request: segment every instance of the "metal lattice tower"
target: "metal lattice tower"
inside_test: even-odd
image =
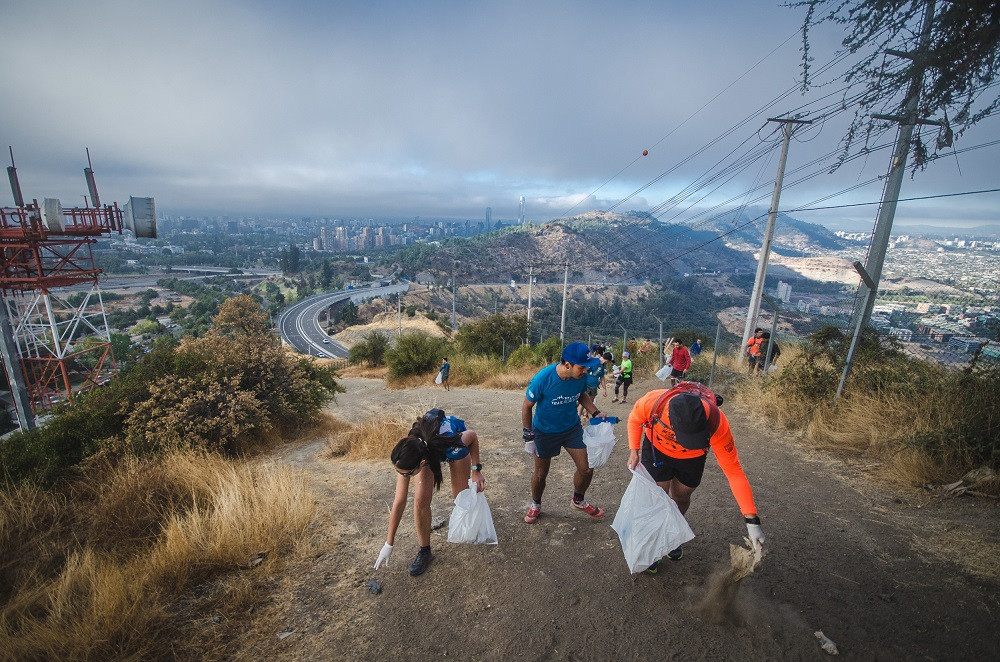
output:
[[[131,229],[138,237],[156,237],[154,199],[133,197],[122,209],[116,203],[101,206],[91,167],[84,170],[93,203],[85,207],[63,209],[57,198],[23,203],[14,165],[7,168],[16,206],[0,208],[0,350],[21,429],[33,427],[35,414],[107,381],[116,371],[109,330],[98,280],[102,271],[96,267],[92,247],[98,238]],[[82,299],[70,295],[82,293]]]

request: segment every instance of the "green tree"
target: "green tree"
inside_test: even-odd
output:
[[[367,333],[362,341],[351,347],[349,354],[349,361],[352,363],[365,363],[369,366],[374,366],[381,365],[384,361],[385,355],[390,346],[389,341],[384,334],[376,330]]]
[[[218,334],[230,337],[246,337],[265,338],[269,336],[270,322],[267,314],[261,307],[259,302],[249,295],[241,295],[231,298],[222,303],[213,321],[213,330]]]
[[[1000,4],[994,0],[967,0],[937,3],[935,17],[931,26],[929,46],[922,57],[893,59],[900,66],[885,66],[886,50],[916,52],[927,3],[913,0],[797,0],[789,6],[806,8],[803,33],[803,90],[812,85],[809,31],[825,21],[844,26],[848,32],[842,43],[846,50],[856,57],[845,74],[845,82],[853,85],[845,94],[845,103],[855,110],[854,119],[844,139],[844,155],[863,134],[866,144],[896,124],[885,123],[870,130],[871,114],[897,114],[917,69],[923,70],[917,116],[946,121],[931,152],[951,147],[953,140],[993,113],[1000,103],[1000,94],[993,89],[1000,67]],[[913,139],[914,167],[921,167],[926,163],[927,148],[917,134]]]
[[[412,375],[417,375],[429,372],[438,366],[447,349],[447,343],[444,339],[432,336],[422,331],[403,334],[397,341],[396,346],[386,352],[386,361],[389,367],[390,376],[397,377]]]
[[[528,330],[527,318],[523,315],[512,315],[496,314],[481,320],[464,324],[457,334],[457,342],[460,349],[467,354],[477,354],[493,356],[501,356],[504,350],[510,351],[526,337]]]
[[[134,335],[157,334],[162,332],[166,329],[156,320],[144,319],[135,324],[134,326],[129,329],[129,334]]]
[[[333,267],[329,259],[323,260],[320,275],[320,284],[324,290],[329,289],[332,283],[334,274]]]
[[[346,326],[356,325],[359,321],[359,316],[357,306],[349,299],[343,306],[339,312],[338,319]]]

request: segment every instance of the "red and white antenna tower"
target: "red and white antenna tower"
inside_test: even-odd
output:
[[[84,170],[91,201],[82,208],[63,208],[58,199],[49,198],[24,204],[11,151],[11,166],[7,167],[15,206],[0,208],[0,353],[21,430],[34,427],[36,413],[107,381],[116,371],[110,336],[97,276],[103,272],[95,266],[92,247],[99,237],[130,230],[139,238],[156,238],[155,199],[131,197],[123,209],[115,203],[101,206],[88,149],[88,166]],[[69,301],[70,289],[84,293],[82,300]]]

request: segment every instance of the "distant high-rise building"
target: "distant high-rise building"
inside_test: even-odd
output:
[[[486,211],[485,221],[487,227],[490,227],[492,223],[492,208],[487,206]]]
[[[779,280],[776,293],[778,298],[779,299],[786,304],[790,302],[791,288],[792,290],[790,283],[785,283]]]
[[[327,227],[321,227],[320,235],[322,250],[326,251],[331,249],[328,240],[328,232]]]
[[[318,237],[317,237],[313,239],[313,248],[315,251],[319,251],[323,250],[322,247],[322,239]]]
[[[523,225],[524,223],[524,212],[525,200],[524,196],[520,196],[519,201],[518,224]]]

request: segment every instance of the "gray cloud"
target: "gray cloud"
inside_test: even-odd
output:
[[[365,216],[448,216],[476,218],[490,205],[496,217],[514,218],[520,194],[528,199],[529,216],[543,220],[569,209],[605,208],[659,176],[792,85],[799,71],[797,29],[801,14],[774,4],[737,1],[644,3],[553,2],[453,3],[280,3],[220,0],[170,2],[96,0],[85,4],[38,0],[28,3],[0,0],[7,30],[0,51],[7,65],[0,74],[7,96],[0,133],[13,146],[26,196],[80,200],[85,146],[90,146],[104,197],[155,195],[161,210]],[[646,209],[670,197],[762,125],[756,120],[719,145],[682,166],[623,207]],[[936,172],[903,186],[943,192],[981,188],[994,174],[995,150],[963,158],[961,179],[953,162],[936,164]],[[791,205],[826,195],[884,170],[888,158],[874,155],[866,167],[815,180],[782,196]],[[836,147],[839,128],[826,126],[809,142],[793,143],[789,169]],[[773,164],[748,167],[715,196],[730,196],[773,177]],[[828,56],[839,36],[831,33],[814,43],[816,57]],[[992,140],[999,131],[991,119],[968,142]],[[795,94],[768,111],[777,114],[804,102]],[[852,200],[878,197],[878,185],[855,193]],[[747,69],[779,45],[778,50],[752,72]],[[646,147],[651,154],[632,163]]]

